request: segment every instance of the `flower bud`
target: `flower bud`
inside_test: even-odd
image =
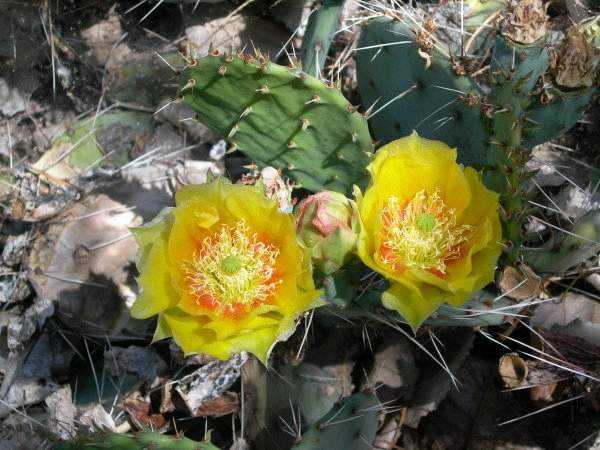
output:
[[[311,248],[313,261],[317,269],[326,275],[332,274],[345,264],[355,250],[358,228],[357,216],[353,202],[340,193],[329,191],[324,191],[307,197],[299,205],[297,211],[297,225],[300,238],[307,247]]]

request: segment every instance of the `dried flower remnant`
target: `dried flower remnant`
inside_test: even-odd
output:
[[[554,77],[557,83],[561,86],[571,88],[592,87],[598,74],[598,69],[600,65],[600,51],[591,44],[583,33],[572,27],[567,33],[566,38],[559,49],[553,62]]]
[[[546,36],[548,27],[547,5],[540,0],[509,0],[507,4],[507,13],[502,22],[503,34],[515,42],[526,45],[534,43]]]

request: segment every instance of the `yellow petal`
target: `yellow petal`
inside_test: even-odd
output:
[[[422,286],[420,290],[416,291],[407,287],[400,283],[392,283],[389,289],[382,294],[382,302],[385,307],[399,312],[411,327],[414,331],[442,304],[448,300],[448,294],[432,286]]]
[[[138,227],[130,228],[130,230],[135,237],[139,246],[138,255],[136,263],[139,269],[144,266],[151,249],[155,242],[159,239],[167,240],[173,221],[172,208],[164,208],[153,220],[148,223]]]
[[[232,185],[226,178],[219,177],[212,182],[199,185],[191,185],[185,186],[176,192],[175,197],[175,202],[178,207],[183,205],[189,201],[201,199],[216,206],[220,203],[220,201],[223,196],[223,189],[224,189]]]
[[[134,318],[143,319],[150,317],[176,304],[178,300],[178,296],[172,285],[167,260],[166,242],[162,239],[158,239],[152,247],[146,259],[146,263],[143,269],[151,268],[151,270],[142,270],[138,280],[141,291],[133,305],[130,312]]]
[[[209,319],[201,316],[191,316],[182,311],[177,308],[171,308],[162,312],[161,316],[170,330],[175,341],[182,349],[186,354],[198,352],[197,348],[204,343],[214,341],[215,335],[213,331],[203,328]]]
[[[409,136],[392,142],[378,150],[375,158],[368,168],[372,175],[372,185],[375,189],[368,189],[365,195],[375,197],[367,201],[376,203],[381,207],[383,202],[391,196],[397,197],[401,204],[413,198],[415,194],[423,190],[430,192],[439,189],[442,199],[448,207],[460,212],[464,210],[471,200],[470,187],[460,167],[456,162],[456,150],[439,141],[424,139],[414,133]]]
[[[173,335],[171,330],[168,324],[164,318],[162,314],[159,314],[157,322],[157,327],[153,336],[152,342],[154,342],[171,337]]]

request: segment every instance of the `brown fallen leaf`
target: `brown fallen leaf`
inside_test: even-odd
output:
[[[542,280],[531,268],[524,264],[517,268],[508,265],[503,272],[499,284],[500,289],[504,296],[517,300],[523,300],[533,298],[539,296],[542,291]]]
[[[498,370],[501,377],[506,387],[513,389],[522,385],[527,377],[528,373],[528,367],[525,361],[516,353],[509,353],[504,355],[500,358]]]
[[[204,401],[195,411],[194,414],[197,417],[219,417],[237,412],[239,410],[240,404],[238,394],[234,392],[228,391],[218,397]]]
[[[152,412],[152,407],[150,401],[143,398],[140,393],[136,391],[124,399],[121,406],[128,414],[135,426],[140,429],[160,430],[167,426],[167,421],[163,414]]]
[[[551,384],[539,385],[535,386],[531,388],[530,393],[530,399],[535,402],[550,402],[554,400],[553,395],[557,387],[557,383],[549,383]]]

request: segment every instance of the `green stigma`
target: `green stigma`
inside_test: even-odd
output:
[[[430,213],[420,213],[416,218],[416,225],[419,231],[427,233],[433,230],[437,223],[437,221],[434,215]]]
[[[220,261],[220,265],[223,272],[228,275],[234,275],[239,272],[242,266],[242,261],[238,256],[230,255],[225,257]]]

